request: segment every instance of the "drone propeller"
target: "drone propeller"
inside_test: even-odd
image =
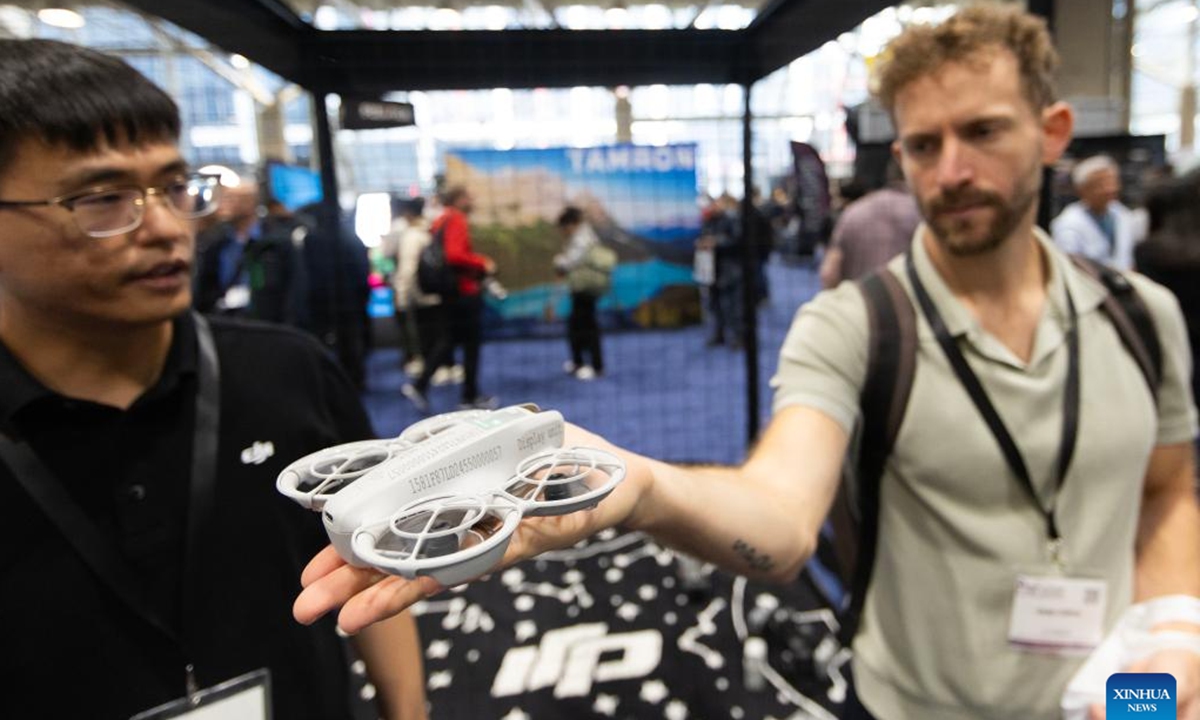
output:
[[[487,572],[500,561],[520,517],[516,507],[505,501],[491,502],[484,496],[445,496],[422,501],[396,513],[385,522],[356,532],[353,539],[353,551],[358,558],[384,571],[409,577],[428,574],[446,585],[458,584]]]
[[[562,514],[593,506],[606,496],[624,477],[624,464],[612,454],[590,448],[575,447],[544,451],[528,458],[518,465],[515,476],[504,491],[525,503],[525,514],[532,516]]]
[[[328,448],[295,461],[282,472],[277,481],[279,491],[304,506],[314,510],[321,510],[328,499],[364,475],[394,457],[398,453],[411,446],[410,442],[397,438],[383,441],[377,440],[361,441]]]

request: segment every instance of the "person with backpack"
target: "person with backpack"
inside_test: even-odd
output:
[[[441,296],[442,328],[428,354],[421,375],[412,383],[402,385],[402,394],[423,414],[431,411],[428,392],[434,374],[441,365],[451,365],[455,347],[462,347],[464,375],[461,391],[460,409],[496,407],[496,398],[480,393],[478,385],[479,360],[482,339],[483,300],[482,296],[483,280],[495,272],[495,263],[490,257],[473,252],[468,219],[475,202],[465,186],[453,186],[445,191],[443,198],[444,212],[432,223],[430,244],[420,254],[418,271],[418,283],[423,293],[438,292]],[[421,276],[437,275],[437,270],[450,278],[425,280]]]
[[[555,270],[566,277],[571,297],[571,310],[568,322],[568,339],[571,357],[564,365],[564,371],[583,381],[589,381],[604,372],[601,331],[596,316],[596,304],[611,287],[611,278],[616,259],[616,253],[603,245],[580,208],[568,205],[557,218],[557,226],[568,242],[564,252],[554,258]]]
[[[591,512],[523,521],[508,548],[507,563],[569,545],[608,526],[646,532],[659,541],[749,577],[789,583],[813,554],[845,469],[863,470],[861,458],[875,456],[879,475],[874,520],[861,539],[875,533],[871,576],[852,643],[854,684],[842,717],[890,720],[977,720],[1061,717],[1067,687],[1086,659],[1132,610],[1142,608],[1152,652],[1124,671],[1173,674],[1179,719],[1200,717],[1200,517],[1194,492],[1196,414],[1188,389],[1191,360],[1179,306],[1166,289],[1136,274],[1092,275],[1093,266],[1075,264],[1035,225],[1044,168],[1058,161],[1071,139],[1074,112],[1056,99],[1052,79],[1057,57],[1043,21],[1012,5],[979,5],[962,10],[940,25],[911,25],[879,56],[877,92],[898,133],[893,149],[924,218],[909,252],[891,262],[880,276],[885,302],[868,301],[869,283],[843,283],[800,309],[780,354],[773,419],[741,467],[683,468],[620,450],[579,428],[570,428],[563,444],[607,447],[627,462],[626,480]],[[311,561],[294,614],[305,623],[338,606],[342,628],[357,630],[440,589],[428,578],[410,582],[348,567],[328,548]],[[912,349],[911,356],[884,349],[895,361],[888,373],[875,369],[876,326]],[[882,425],[896,429],[890,448],[859,430]],[[896,381],[906,377],[911,389],[897,401]],[[882,307],[891,317],[871,318]]]

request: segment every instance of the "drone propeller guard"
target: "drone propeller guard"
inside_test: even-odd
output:
[[[624,462],[610,453],[587,447],[562,448],[563,426],[561,414],[525,404],[494,411],[476,410],[449,413],[422,420],[392,439],[350,443],[321,450],[292,463],[278,476],[278,491],[309,509],[320,512],[332,543],[347,562],[410,578],[428,574],[447,586],[458,584],[488,572],[499,563],[522,518],[565,514],[591,508],[608,495],[625,476]]]

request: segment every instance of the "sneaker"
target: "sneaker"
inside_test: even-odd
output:
[[[474,400],[461,402],[458,409],[463,410],[478,409],[489,410],[493,410],[497,408],[499,404],[497,399],[493,396],[479,395]]]
[[[461,364],[457,364],[449,368],[449,382],[452,384],[462,384],[464,380],[465,374],[464,368]]]
[[[424,414],[430,413],[430,404],[426,394],[414,385],[410,383],[405,383],[401,389],[402,395],[409,400],[418,411]]]
[[[563,363],[563,370],[565,374],[571,375],[575,374],[578,368],[574,362],[570,360],[568,360]]]
[[[596,377],[596,373],[592,367],[585,365],[576,370],[574,374],[575,378],[582,381],[588,381],[592,380]]]
[[[431,378],[431,385],[436,386],[442,386],[447,385],[453,382],[451,368],[447,366],[441,366],[435,371]]]

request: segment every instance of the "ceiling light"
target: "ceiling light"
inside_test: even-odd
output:
[[[245,70],[249,68],[251,64],[249,60],[244,56],[236,53],[230,56],[230,64],[235,68],[241,70]]]
[[[61,8],[45,8],[38,11],[37,15],[40,21],[51,26],[68,29],[77,29],[82,28],[85,24],[85,18],[80,14],[72,10]]]

